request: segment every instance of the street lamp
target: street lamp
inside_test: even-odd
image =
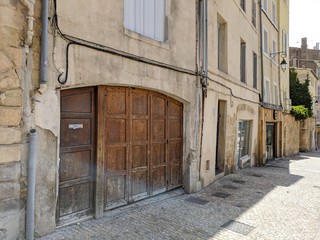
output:
[[[285,58],[287,55],[288,54],[284,51],[279,52],[271,53],[270,52],[270,57],[273,58],[274,58],[274,56],[281,54],[282,61],[280,63],[280,67],[283,72],[285,72],[285,71],[287,68],[287,63],[285,59]]]

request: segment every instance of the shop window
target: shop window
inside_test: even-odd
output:
[[[239,160],[244,157],[250,155],[250,148],[249,150],[250,142],[250,121],[242,120],[240,120],[238,126],[238,158]]]

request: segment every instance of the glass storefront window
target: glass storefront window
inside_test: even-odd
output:
[[[249,155],[249,151],[250,133],[250,121],[248,121],[242,120],[244,121],[239,121],[238,130],[238,159],[240,159],[245,156],[248,155]]]

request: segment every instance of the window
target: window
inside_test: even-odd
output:
[[[272,21],[275,25],[276,24],[277,18],[277,10],[276,5],[274,0],[272,2]]]
[[[219,15],[218,15],[217,34],[217,58],[218,68],[219,70],[224,72],[227,73],[227,34],[227,24],[223,18]]]
[[[276,41],[274,38],[272,41],[272,53],[277,53],[277,46]],[[278,62],[277,59],[278,55],[276,55],[272,54],[271,59],[272,57],[272,62],[273,60],[276,64]]]
[[[268,10],[268,0],[262,0],[262,7],[265,11],[266,13]]]
[[[240,49],[240,78],[241,82],[246,83],[246,44],[245,42],[241,40]]]
[[[264,91],[265,95],[264,93],[264,98],[265,102],[270,103],[271,98],[270,95],[271,95],[270,92],[270,83],[269,79],[265,77],[265,83],[266,83],[264,87],[265,88]]]
[[[240,5],[243,11],[245,12],[246,11],[246,7],[245,2],[247,0],[240,0]]]
[[[278,95],[278,88],[276,84],[274,84],[274,104],[277,105],[279,104],[278,100],[279,102],[278,98],[279,100]]]
[[[145,36],[161,42],[165,41],[165,0],[124,0],[124,27],[130,30],[138,33]]]
[[[256,4],[255,0],[252,0],[252,23],[256,28]]]
[[[286,52],[287,54],[288,43],[287,45],[288,40],[286,31],[284,30],[282,30],[282,51]]]
[[[257,89],[257,55],[254,51],[253,54],[253,88]]]
[[[240,120],[238,126],[238,159],[240,160],[241,158],[250,154],[249,150],[250,138],[250,121]]]
[[[266,29],[264,29],[263,40],[263,49],[266,54],[267,54],[269,53],[268,48],[268,33]]]

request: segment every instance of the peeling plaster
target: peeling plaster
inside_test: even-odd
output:
[[[50,131],[57,137],[59,133],[59,118],[60,120],[59,98],[55,90],[48,90],[43,93],[44,94],[36,93],[34,99],[35,125],[43,129],[49,130]],[[52,120],[55,119],[54,121]]]

